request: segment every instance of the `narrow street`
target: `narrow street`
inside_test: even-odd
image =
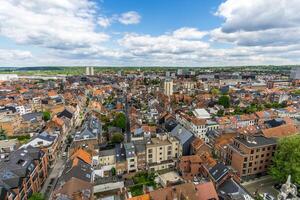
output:
[[[127,97],[127,93],[126,91],[124,95],[125,101],[125,109],[126,123],[126,127],[125,131],[126,137],[125,139],[127,139],[124,141],[131,142],[131,136],[130,129],[130,125],[129,112],[128,114],[129,110],[129,106]]]
[[[49,199],[50,195],[53,191],[57,182],[57,181],[63,170],[66,162],[66,159],[64,158],[62,158],[62,152],[58,157],[56,162],[49,175],[45,182],[45,183],[42,188],[41,193],[44,194],[46,199]]]
[[[272,179],[273,178],[269,176],[265,176],[263,177],[262,177],[253,181],[243,183],[242,185],[246,188],[249,193],[253,194],[256,192],[261,193],[259,194],[267,193],[271,195],[276,198],[279,192],[273,187],[276,182],[276,181]]]

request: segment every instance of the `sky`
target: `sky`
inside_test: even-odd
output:
[[[300,0],[29,0],[0,0],[0,66],[126,66],[178,66],[182,67],[263,65],[277,65],[300,64]]]

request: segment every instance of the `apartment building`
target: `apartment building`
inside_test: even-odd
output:
[[[173,94],[173,80],[165,80],[164,83],[164,87],[163,85],[164,89],[164,94],[168,96],[174,95]]]
[[[138,170],[145,170],[146,168],[146,144],[144,140],[136,140],[138,141],[133,141],[134,145],[135,145],[137,160],[137,166]]]
[[[127,170],[128,174],[129,172],[133,172],[137,171],[137,156],[135,152],[135,147],[133,143],[131,142],[129,143],[125,143],[124,145],[126,157],[127,163]]]
[[[233,143],[229,144],[227,150],[226,162],[233,167],[241,178],[246,180],[250,178],[256,177],[256,176],[265,174],[267,170],[271,163],[272,157],[276,149],[276,140],[272,138],[268,138],[260,135],[251,136],[245,135],[239,135],[233,139]]]
[[[39,148],[45,152],[48,158],[48,163],[50,168],[53,168],[57,158],[60,146],[59,137],[57,134],[50,134],[46,132],[43,132],[35,136],[27,143],[22,146],[22,147],[26,147],[31,146]]]
[[[30,146],[26,148],[21,148],[13,152],[4,160],[0,162],[0,199],[7,200],[20,200],[29,198],[33,193],[40,191],[41,187],[46,179],[48,175],[48,162],[46,154],[38,148]]]
[[[182,155],[182,150],[179,143],[179,140],[174,137],[170,136],[166,134],[161,134],[154,138],[149,139],[149,140],[146,145],[146,160],[148,167],[148,169],[155,171],[174,167],[176,163],[175,163],[178,158]]]

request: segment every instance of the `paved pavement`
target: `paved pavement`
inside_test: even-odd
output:
[[[252,180],[254,181],[244,182],[242,185],[247,189],[249,193],[254,194],[257,192],[261,194],[266,193],[268,193],[272,195],[273,197],[277,198],[277,196],[279,192],[273,187],[275,183],[277,183],[276,181],[272,179],[273,178],[269,176],[265,176],[258,179]]]

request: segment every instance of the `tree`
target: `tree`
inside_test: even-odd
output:
[[[112,125],[123,129],[123,131],[126,127],[126,117],[124,113],[118,113],[112,123]]]
[[[287,179],[288,175],[291,175],[292,178],[294,183],[300,184],[300,137],[298,134],[297,136],[289,137],[280,140],[278,144],[277,149],[273,158],[273,163],[269,171],[269,172],[272,177],[278,181],[283,182]]]
[[[3,130],[1,126],[0,131],[0,140],[6,140],[7,138],[7,137],[6,133],[4,129]]]
[[[219,98],[218,103],[220,105],[221,105],[225,108],[229,108],[230,106],[230,97],[227,95],[223,95]]]
[[[111,142],[115,144],[115,143],[119,143],[123,142],[124,138],[123,134],[121,133],[116,133],[114,134],[113,135],[111,141]]]
[[[46,121],[50,120],[51,118],[51,113],[48,111],[44,111],[43,114],[43,120]]]
[[[224,116],[224,110],[218,110],[217,112],[217,116],[220,117]]]
[[[113,166],[111,169],[112,176],[115,176],[116,174],[116,170]]]
[[[44,194],[38,193],[33,193],[32,196],[27,200],[45,200],[44,196],[42,195]]]
[[[211,91],[211,93],[214,97],[219,95],[221,93],[219,89],[215,88],[214,87]]]

